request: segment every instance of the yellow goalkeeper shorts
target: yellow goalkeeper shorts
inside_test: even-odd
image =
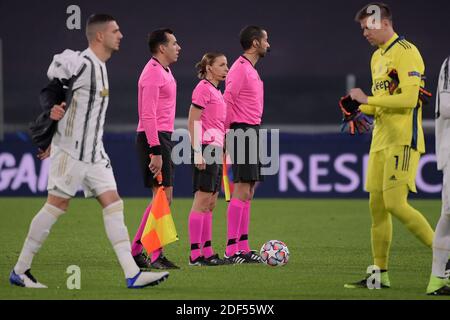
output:
[[[406,184],[411,192],[417,193],[415,181],[420,157],[420,153],[409,146],[393,146],[377,152],[370,153],[369,158],[367,176],[365,188],[369,192],[382,192]]]

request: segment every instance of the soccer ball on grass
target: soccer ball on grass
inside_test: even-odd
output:
[[[277,240],[268,241],[261,247],[260,254],[262,262],[270,266],[276,267],[280,266],[284,266],[288,262],[289,258],[289,252],[288,248],[284,242]]]

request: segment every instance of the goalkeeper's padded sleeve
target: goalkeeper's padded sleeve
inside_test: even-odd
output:
[[[417,106],[418,102],[419,92],[420,86],[408,86],[402,88],[402,92],[400,94],[385,96],[372,96],[368,97],[368,105],[373,106],[384,108],[395,109],[413,109]]]
[[[361,112],[367,115],[374,116],[376,111],[376,107],[371,105],[365,104],[361,104],[359,108]]]
[[[400,83],[399,76],[396,69],[392,69],[389,73],[388,75],[391,79],[389,86],[389,91],[390,95],[393,95],[399,86]],[[423,105],[427,105],[429,102],[429,98],[431,98],[432,94],[424,88],[420,86],[419,91],[419,99],[422,101]],[[424,80],[427,78],[425,76],[421,76],[421,79]]]

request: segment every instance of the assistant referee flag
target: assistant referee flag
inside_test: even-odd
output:
[[[153,202],[141,239],[142,244],[148,253],[152,252],[173,242],[179,240],[168,202],[165,192],[163,187],[160,187]]]

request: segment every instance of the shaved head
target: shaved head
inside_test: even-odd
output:
[[[105,14],[92,14],[88,19],[86,26],[86,36],[88,41],[90,42],[94,40],[96,36],[97,33],[100,32],[105,31],[106,27],[107,27],[108,23],[115,20],[112,16]]]

